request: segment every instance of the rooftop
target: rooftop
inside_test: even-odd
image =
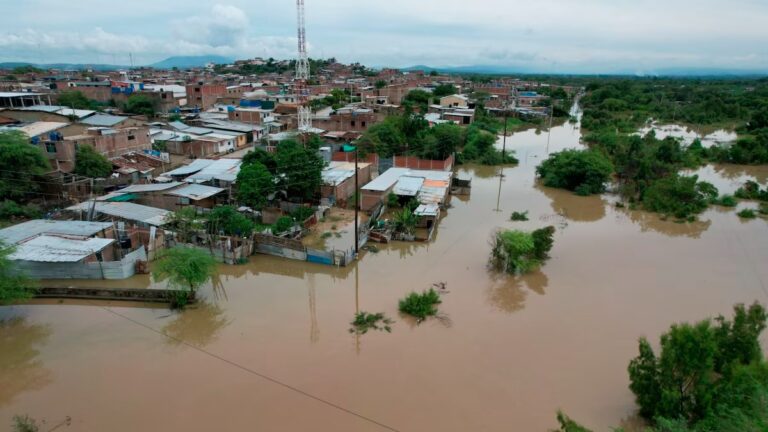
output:
[[[45,233],[78,236],[92,236],[113,226],[109,222],[64,221],[39,219],[24,222],[6,228],[0,229],[0,240],[9,245],[17,243],[25,239]]]
[[[111,127],[116,125],[128,119],[128,117],[118,116],[103,114],[96,114],[94,115],[82,120],[81,123],[93,126],[98,126]]]
[[[102,214],[127,220],[131,220],[156,226],[160,226],[164,225],[166,216],[171,212],[163,209],[126,202],[97,201],[95,204],[95,211]],[[87,212],[92,202],[84,202],[66,209],[72,211]]]
[[[168,192],[169,195],[177,196],[191,199],[192,200],[200,200],[208,198],[226,190],[221,188],[198,184],[190,184]]]
[[[42,262],[78,262],[93,254],[102,250],[114,242],[114,239],[98,238],[68,237],[56,235],[48,235],[42,234],[17,245],[15,250],[8,258],[12,260],[16,260]]]

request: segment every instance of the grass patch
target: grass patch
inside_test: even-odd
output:
[[[528,215],[528,211],[519,212],[515,211],[512,214],[510,219],[513,221],[527,221],[529,220]]]
[[[394,321],[387,317],[382,313],[371,314],[363,311],[355,315],[355,319],[349,324],[352,326],[349,330],[350,333],[364,334],[371,330],[391,332],[391,325]]]
[[[399,311],[417,318],[417,322],[420,322],[426,319],[427,317],[436,315],[438,311],[436,306],[442,302],[439,295],[434,289],[430,289],[422,293],[412,292],[399,301]]]

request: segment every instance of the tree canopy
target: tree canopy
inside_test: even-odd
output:
[[[123,107],[123,111],[134,114],[143,115],[153,118],[157,111],[157,101],[146,95],[140,94],[135,94],[130,96],[129,96]]]
[[[253,221],[238,211],[235,207],[226,205],[215,207],[207,216],[208,232],[215,235],[221,233],[231,236],[239,236],[243,237],[248,236],[253,232],[255,225]]]
[[[8,258],[14,251],[14,247],[6,245],[0,242],[0,305],[6,305],[31,298],[34,292],[34,285],[28,278],[12,269],[12,261]]]
[[[279,143],[275,158],[279,180],[290,198],[311,199],[316,195],[322,183],[322,177],[321,173],[325,163],[317,151],[309,146],[305,148],[294,140],[286,140]]]
[[[1,131],[0,136],[0,198],[17,200],[35,192],[39,191],[39,185],[34,178],[42,175],[50,170],[50,165],[40,148],[30,145],[28,137],[20,131]]]
[[[542,179],[545,186],[567,189],[582,195],[587,195],[603,192],[613,172],[613,167],[609,159],[599,152],[591,150],[566,150],[552,154],[537,167],[537,173]]]
[[[270,194],[275,191],[275,186],[273,174],[269,171],[265,165],[258,161],[255,161],[247,163],[243,163],[237,177],[237,197],[238,201],[254,209],[261,209],[266,203]]]
[[[216,266],[216,262],[208,251],[198,249],[189,247],[178,246],[173,248],[163,250],[159,255],[159,257],[153,264],[153,276],[159,280],[167,279],[168,285],[177,289],[186,290],[193,292],[203,285],[209,278],[215,274]]]
[[[432,95],[439,98],[440,97],[456,94],[458,89],[452,84],[442,84],[437,86],[433,90]]]
[[[59,94],[57,101],[59,105],[75,109],[84,109],[91,110],[96,108],[95,103],[89,99],[80,91],[75,90],[73,91],[65,91]]]
[[[74,171],[75,173],[86,177],[97,178],[104,178],[110,176],[113,170],[112,164],[106,157],[99,153],[90,145],[79,145],[77,150]]]

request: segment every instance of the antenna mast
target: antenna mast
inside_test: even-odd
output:
[[[308,103],[309,92],[307,86],[310,74],[308,57],[306,47],[304,0],[297,0],[298,47],[298,57],[296,63],[296,71],[294,84],[296,95],[298,122],[298,130],[301,132],[308,132],[311,128],[311,112]]]

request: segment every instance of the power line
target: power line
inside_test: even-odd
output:
[[[215,359],[253,375],[278,385],[321,403],[353,416],[390,431],[399,432],[399,430],[386,424],[382,423],[364,415],[327,400],[291,385],[254,370],[228,359],[197,346],[191,344],[180,338],[172,336],[164,332],[154,329],[154,328],[104,306],[99,306],[104,310],[117,316],[160,335],[175,341]]]

